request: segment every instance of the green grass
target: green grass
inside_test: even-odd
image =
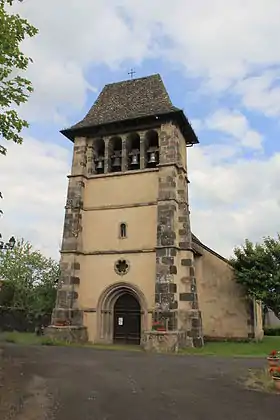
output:
[[[255,342],[242,343],[232,342],[218,342],[206,343],[204,347],[199,349],[195,348],[182,349],[179,354],[188,355],[210,355],[228,357],[266,357],[273,349],[280,351],[280,336],[266,336],[262,342],[255,343]],[[80,346],[82,345],[74,344],[52,340],[47,337],[38,337],[33,333],[3,332],[5,333],[0,333],[0,341],[10,343],[25,345],[74,346]],[[83,347],[90,347],[102,350],[116,350],[141,351],[140,346],[104,345],[87,344]]]
[[[1,332],[0,335],[0,341],[10,343],[20,344],[25,345],[36,345],[41,344],[42,338],[43,337],[38,337],[33,333],[20,333],[15,331],[13,332]]]
[[[58,346],[66,346],[73,345],[73,346],[76,344],[71,344],[66,342],[55,340],[45,336],[36,336],[35,333],[22,333],[14,331],[12,332],[4,332],[0,333],[0,342],[12,343],[16,344],[25,345],[35,345]]]
[[[137,351],[141,351],[141,348],[138,346],[115,345],[95,344],[88,343],[86,344],[71,343],[55,340],[45,336],[38,337],[33,333],[20,333],[15,331],[13,332],[0,332],[0,343],[2,342],[18,344],[23,345],[34,345],[57,346],[90,347],[102,350],[116,350]]]
[[[181,354],[206,355],[210,355],[230,357],[263,357],[268,355],[273,349],[280,351],[280,337],[274,336],[269,337],[265,336],[262,342],[239,342],[212,342],[206,343],[204,347],[199,349],[195,348],[190,348],[180,351]]]

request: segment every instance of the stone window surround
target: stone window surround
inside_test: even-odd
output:
[[[117,172],[113,172],[109,170],[109,163],[111,156],[111,152],[110,152],[112,141],[117,138],[120,138],[122,142],[122,146],[121,157],[122,165],[121,172],[130,171],[128,172],[133,172],[133,170],[127,168],[127,161],[128,155],[127,146],[129,143],[131,134],[138,134],[140,141],[140,169],[138,170],[151,169],[147,165],[146,156],[147,158],[147,144],[148,140],[147,136],[149,132],[156,132],[158,137],[158,149],[160,146],[160,129],[155,128],[142,131],[138,131],[136,130],[126,134],[119,134],[114,136],[98,138],[91,138],[93,150],[94,151],[94,145],[96,140],[100,141],[102,139],[104,142],[104,156],[100,156],[100,160],[104,160],[104,170],[103,175],[111,173],[119,173]],[[91,163],[97,162],[99,157],[95,153]],[[93,170],[92,175],[102,175],[96,173],[94,169]]]
[[[115,262],[114,267],[114,269],[116,273],[117,274],[121,276],[123,276],[127,274],[130,268],[130,264],[128,260],[126,259],[119,259]],[[118,268],[118,266],[120,263],[124,263],[126,266],[126,270],[124,271],[120,271]]]
[[[122,239],[126,239],[127,237],[127,223],[123,222],[122,221],[119,225],[119,238]]]

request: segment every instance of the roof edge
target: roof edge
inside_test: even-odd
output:
[[[94,125],[90,125],[82,127],[75,128],[75,126],[61,130],[60,129],[60,133],[73,142],[76,136],[76,135],[84,133],[91,129],[99,129],[104,128],[111,126],[117,125],[119,126],[134,122],[138,122],[140,124],[146,121],[157,117],[158,116],[163,119],[169,118],[177,121],[187,144],[198,144],[199,141],[192,127],[182,109],[178,109],[170,112],[166,112],[156,115],[146,116],[118,121],[109,122],[105,124]]]
[[[230,265],[230,260],[222,256],[215,251],[210,248],[204,244],[192,233],[192,242],[193,242],[205,250],[209,252],[213,255],[222,260],[228,264]]]

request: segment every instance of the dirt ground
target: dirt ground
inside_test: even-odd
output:
[[[131,420],[187,420],[202,420],[212,418],[216,420],[279,420],[280,404],[280,395],[258,392],[246,389],[241,380],[246,374],[248,369],[262,367],[265,361],[256,359],[237,359],[210,357],[161,355],[82,348],[5,345],[1,364],[0,379],[0,420],[7,420]]]

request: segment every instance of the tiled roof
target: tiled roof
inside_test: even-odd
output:
[[[119,82],[105,85],[95,102],[83,120],[82,120],[68,129],[62,130],[62,134],[74,141],[74,134],[77,130],[88,129],[107,125],[118,122],[125,122],[143,118],[155,116],[164,117],[165,115],[174,114],[174,119],[177,118],[181,127],[188,142],[193,143],[198,143],[196,136],[182,110],[174,106],[171,101],[159,73],[151,76]]]
[[[125,81],[109,84],[104,87],[93,106],[83,120],[71,127],[73,129],[98,125],[127,120],[154,115],[178,111],[178,108],[173,106],[160,76],[157,74],[151,76]]]

